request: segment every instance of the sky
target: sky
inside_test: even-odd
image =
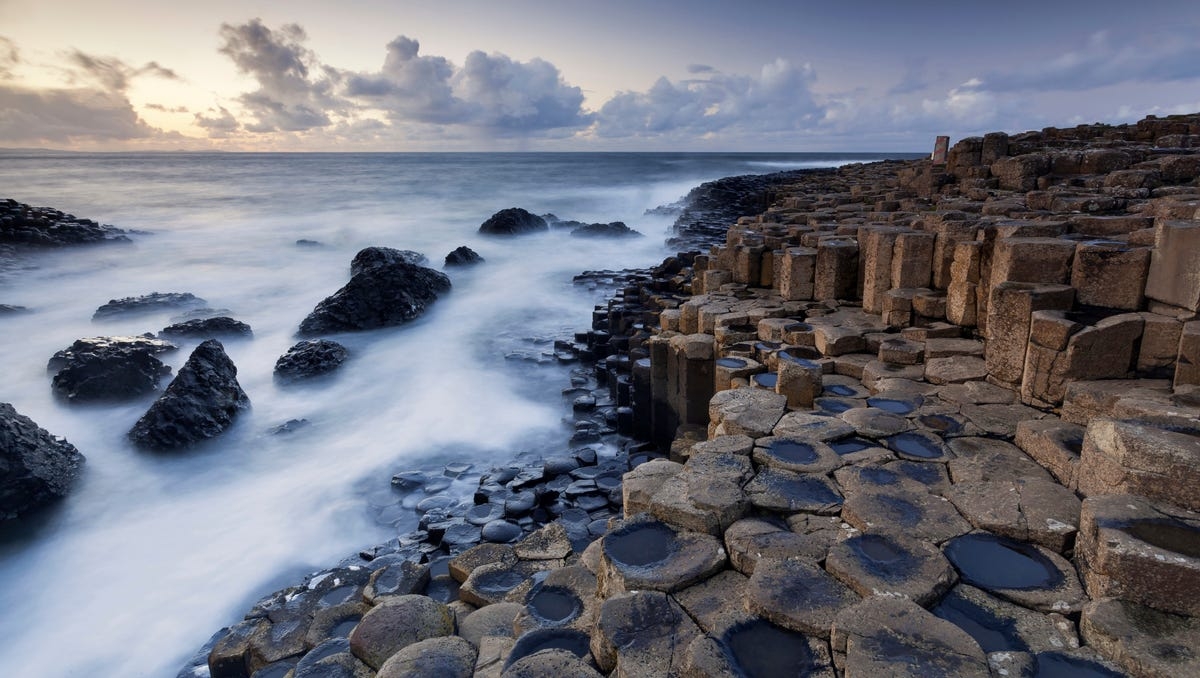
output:
[[[985,2],[978,0],[737,0],[445,0],[441,2],[398,0],[164,2],[157,0],[0,0],[0,147],[96,151],[191,150],[264,151],[929,151],[937,134],[953,138],[1096,122],[1129,123],[1146,116],[1200,111],[1200,3],[1195,0],[1060,0]]]

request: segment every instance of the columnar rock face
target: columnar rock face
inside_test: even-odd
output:
[[[137,422],[129,433],[130,439],[140,447],[155,450],[167,450],[185,447],[216,436],[231,426],[238,413],[250,405],[249,399],[236,380],[237,369],[225,353],[220,341],[210,339],[203,342],[196,348],[164,393]]]
[[[26,417],[20,414],[9,403],[0,403],[0,521],[11,520],[28,511],[65,496],[79,473],[84,457],[67,441],[51,434]]]

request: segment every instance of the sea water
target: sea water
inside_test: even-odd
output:
[[[458,460],[486,468],[528,451],[563,449],[570,434],[559,392],[567,383],[567,369],[543,358],[553,340],[587,328],[601,293],[572,286],[572,276],[584,270],[648,266],[662,261],[672,216],[646,211],[679,200],[694,185],[723,176],[842,164],[874,157],[802,154],[73,154],[4,152],[0,158],[0,195],[145,233],[131,236],[132,244],[66,248],[23,255],[18,268],[0,271],[0,303],[27,306],[32,312],[0,317],[0,398],[54,434],[65,437],[88,458],[71,496],[47,513],[0,527],[0,676],[170,676],[218,628],[236,622],[257,597],[412,527],[387,502],[398,501],[387,481],[395,472]],[[153,333],[172,322],[173,311],[93,322],[90,316],[106,300],[155,292],[191,292],[253,327],[253,339],[224,341],[253,406],[219,439],[178,453],[148,454],[132,447],[125,435],[154,397],[115,404],[70,405],[52,395],[46,361],[80,337]],[[448,271],[454,288],[417,321],[401,327],[332,337],[347,345],[353,357],[331,378],[309,385],[278,385],[271,374],[275,360],[294,343],[297,326],[315,304],[347,282],[350,259],[363,246],[386,246],[423,252],[438,269],[446,253],[465,244],[487,259],[478,267]],[[491,213],[511,206],[586,222],[623,221],[646,237],[615,240],[574,238],[562,231],[502,239],[480,236],[477,228]],[[178,351],[161,357],[177,371],[198,341],[183,340]],[[271,429],[293,418],[310,422],[292,434],[272,435]]]

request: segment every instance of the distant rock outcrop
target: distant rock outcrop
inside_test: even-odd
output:
[[[437,295],[451,288],[450,278],[438,271],[380,255],[379,251],[387,248],[366,248],[375,251],[365,255],[366,249],[354,258],[360,264],[352,267],[354,271],[349,282],[339,290],[319,303],[300,325],[299,335],[310,336],[325,333],[374,329],[402,324],[418,317],[437,299]]]
[[[127,231],[87,219],[81,219],[48,207],[35,207],[9,199],[0,200],[0,243],[45,247],[54,247],[105,242],[128,242]]]
[[[104,320],[123,315],[129,315],[183,308],[194,308],[206,305],[206,301],[190,293],[181,293],[171,292],[167,293],[154,292],[144,295],[111,300],[99,307],[93,314],[93,320]]]
[[[485,234],[507,236],[550,230],[546,220],[521,208],[514,207],[502,210],[494,214],[480,226],[479,232]]]
[[[445,266],[466,266],[482,263],[486,260],[467,246],[461,246],[446,255],[444,263]]]
[[[25,512],[66,495],[78,474],[84,458],[73,445],[41,428],[29,418],[18,413],[10,403],[0,403],[0,521],[13,519]]]
[[[140,447],[156,450],[167,450],[185,447],[216,436],[231,426],[238,413],[250,405],[249,399],[236,379],[237,368],[225,353],[220,341],[211,339],[203,342],[196,348],[164,393],[137,422],[129,433],[130,439]]]
[[[386,264],[403,263],[415,266],[423,266],[430,262],[424,254],[410,250],[402,250],[386,247],[368,247],[361,250],[356,254],[351,263],[351,274],[354,275],[373,267]]]
[[[232,337],[252,337],[252,328],[247,324],[227,316],[216,316],[218,317],[192,319],[176,323],[166,327],[159,333],[162,335],[176,337],[212,338],[221,336]]]

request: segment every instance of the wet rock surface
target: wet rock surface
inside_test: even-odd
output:
[[[71,346],[55,353],[48,362],[48,369],[55,372],[52,378],[52,388],[60,395],[72,402],[115,400],[135,398],[156,391],[161,378],[169,374],[171,369],[156,358],[158,354],[175,350],[175,344],[147,335],[131,337],[95,337],[76,340]]]
[[[469,266],[485,262],[483,257],[467,246],[460,246],[446,255],[444,261],[444,266],[452,267],[465,266]]]
[[[181,309],[194,309],[207,305],[206,301],[190,293],[166,292],[154,292],[140,296],[120,298],[111,300],[97,308],[93,315],[93,320],[99,321],[134,315],[138,315],[168,310]]]
[[[332,372],[342,365],[349,356],[349,350],[340,343],[325,339],[312,339],[298,342],[276,361],[274,371],[277,378],[287,382],[325,375]]]
[[[250,405],[249,399],[236,380],[237,369],[225,353],[220,341],[211,339],[203,342],[196,348],[163,394],[135,424],[129,433],[130,439],[140,447],[153,450],[168,450],[182,448],[219,435],[232,425],[238,413]]]
[[[450,290],[451,282],[442,272],[409,263],[410,257],[399,251],[388,252],[388,248],[368,248],[359,253],[369,252],[353,269],[351,280],[338,291],[320,302],[300,324],[299,334],[303,336],[339,332],[375,329],[402,324],[417,319],[440,295]]]
[[[550,230],[549,226],[544,218],[533,214],[519,207],[514,207],[501,210],[484,221],[479,228],[479,233],[497,236],[511,236]]]
[[[80,471],[85,458],[77,449],[64,439],[56,436],[41,428],[29,418],[18,413],[10,403],[0,403],[0,521],[11,520],[27,512],[66,496]]]
[[[227,316],[218,316],[209,318],[198,318],[172,324],[162,329],[160,335],[170,337],[211,338],[235,338],[240,337],[247,338],[253,336],[252,328],[247,324]]]

